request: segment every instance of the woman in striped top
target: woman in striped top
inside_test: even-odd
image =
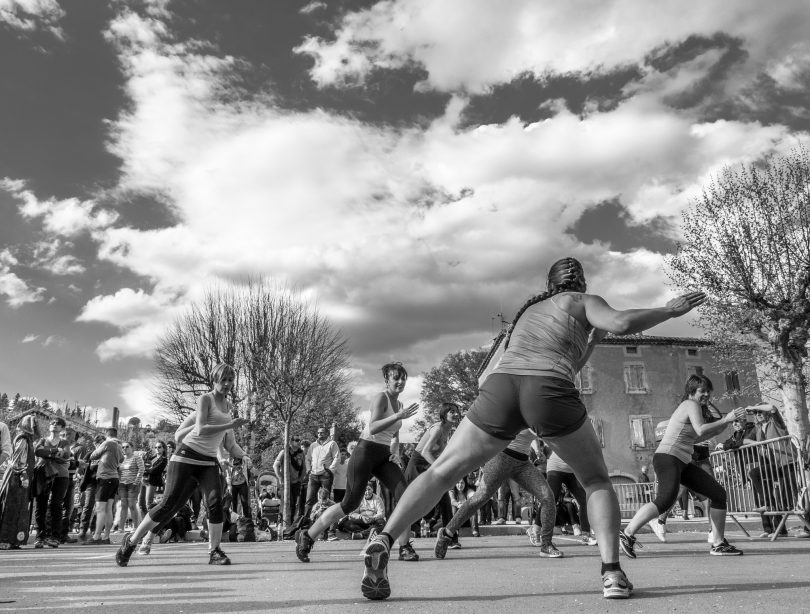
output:
[[[141,520],[141,515],[138,506],[138,495],[144,471],[144,460],[140,454],[135,454],[133,444],[128,442],[121,443],[124,454],[124,459],[119,466],[119,479],[118,494],[120,501],[118,526],[122,531],[125,527],[128,514],[132,518],[133,526],[137,526]]]

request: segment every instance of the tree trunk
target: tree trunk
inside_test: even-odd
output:
[[[781,360],[782,382],[780,388],[783,401],[783,414],[789,434],[798,438],[800,442],[804,442],[810,430],[808,426],[808,410],[803,382],[802,363],[801,358],[793,359],[784,356]]]
[[[290,498],[290,482],[289,478],[290,472],[289,446],[290,428],[290,420],[286,420],[284,425],[283,440],[283,486],[282,509],[282,528],[279,532],[279,541],[283,541],[283,533],[285,529],[290,523],[292,519],[288,519],[288,514],[290,507],[288,503]]]

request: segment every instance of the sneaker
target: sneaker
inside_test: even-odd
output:
[[[514,521],[516,525],[518,525],[522,524],[522,519],[520,518],[516,518]]]
[[[667,535],[666,525],[661,523],[657,519],[653,519],[648,523],[652,531],[661,542],[666,543],[667,541]]]
[[[366,540],[366,542],[360,554],[364,554],[369,545],[377,538],[378,532],[375,528],[372,527],[369,532],[369,534]],[[358,533],[359,538],[362,539],[362,533]],[[354,532],[351,537],[354,539]]]
[[[390,542],[385,536],[378,536],[366,549],[364,557],[365,570],[361,585],[361,590],[364,597],[371,600],[382,600],[388,598],[391,593],[390,586],[387,576],[387,566],[390,555]]]
[[[159,541],[162,544],[168,542],[172,537],[173,536],[173,532],[171,528],[166,528],[160,536]]]
[[[452,539],[443,527],[438,530],[434,550],[434,554],[437,559],[444,559],[447,551],[450,546]]]
[[[734,556],[743,555],[743,551],[740,550],[733,546],[728,543],[726,539],[722,539],[724,540],[718,545],[711,548],[710,553],[711,555],[724,556]]]
[[[573,528],[573,535],[575,536],[579,536],[582,534],[580,525],[573,525],[572,530]]]
[[[419,562],[419,555],[415,551],[410,541],[408,543],[399,547],[399,561]]]
[[[460,549],[461,547],[459,540],[459,535],[457,532],[450,540],[449,548],[452,549]]]
[[[772,535],[771,534],[767,532],[762,532],[759,537],[763,539],[768,538]]]
[[[49,537],[44,540],[45,544],[46,545],[51,548],[58,548],[60,544],[58,539],[51,537]]]
[[[498,518],[491,523],[494,525],[502,525],[506,524],[506,520],[502,518]]]
[[[338,541],[339,539],[339,537],[335,534],[329,534],[326,540],[331,542],[334,541]]]
[[[136,548],[136,544],[131,541],[131,533],[126,533],[123,538],[120,547],[116,554],[115,558],[117,566],[126,567],[130,559]]]
[[[296,557],[302,562],[310,562],[309,553],[311,551],[314,541],[309,535],[306,529],[300,529],[295,533],[296,549]]]
[[[37,538],[34,544],[34,548],[37,549],[43,549],[45,545],[45,540],[40,538]]]
[[[608,571],[602,574],[603,588],[603,597],[607,599],[627,599],[632,595],[633,589],[632,583],[628,579],[624,572],[620,570]]]
[[[580,541],[585,545],[590,546],[594,546],[598,544],[596,538],[592,535],[587,533],[580,536]]]
[[[539,556],[547,558],[560,558],[564,556],[562,552],[556,548],[556,547],[552,542],[547,544],[542,544],[540,547]]]
[[[532,525],[525,531],[528,537],[532,546],[538,547],[542,545],[541,541],[540,528],[536,525]]]
[[[209,552],[209,565],[231,565],[231,561],[227,555],[222,551],[220,547],[218,547]]]
[[[619,543],[622,550],[628,557],[635,559],[637,556],[634,549],[637,547],[641,550],[642,545],[637,543],[636,537],[628,536],[624,531],[620,531],[619,536]]]
[[[144,539],[141,544],[140,548],[138,550],[138,555],[150,555],[152,542]]]
[[[472,537],[476,538],[480,537],[480,534],[478,530],[473,530],[471,534],[472,534]],[[808,536],[810,536],[810,533],[808,533]]]

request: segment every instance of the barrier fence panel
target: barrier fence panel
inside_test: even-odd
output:
[[[775,540],[789,515],[796,515],[810,528],[803,515],[806,508],[807,478],[805,471],[807,464],[800,448],[791,436],[744,445],[737,449],[714,452],[710,458],[715,477],[726,490],[728,498],[728,511],[729,515],[748,513],[756,513],[772,517],[776,526],[771,540]]]
[[[651,502],[655,496],[656,485],[654,481],[646,483],[612,484],[617,495],[622,519],[630,519],[646,503]]]

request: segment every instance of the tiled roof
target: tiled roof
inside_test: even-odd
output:
[[[645,335],[640,334],[622,335],[617,335],[609,334],[599,343],[602,345],[671,345],[693,347],[703,347],[715,345],[710,339],[683,337],[670,337]]]

